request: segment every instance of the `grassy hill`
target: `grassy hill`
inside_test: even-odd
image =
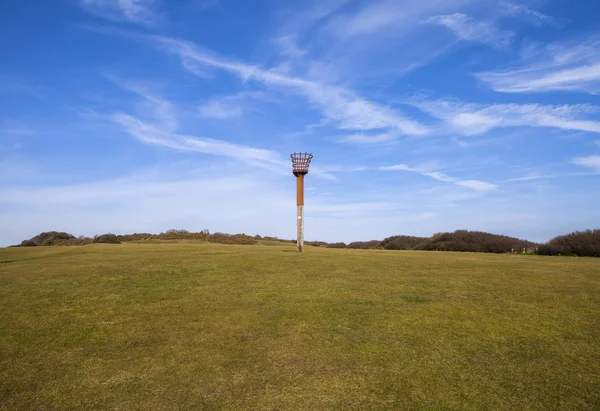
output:
[[[312,247],[302,254],[294,253],[294,245],[253,247],[207,244],[98,244],[75,247],[0,248],[0,409],[440,409],[600,409],[600,259],[466,253],[332,249]]]

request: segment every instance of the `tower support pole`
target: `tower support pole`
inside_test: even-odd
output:
[[[298,205],[297,208],[297,214],[298,212],[297,221],[297,249],[298,253],[303,251],[304,241],[304,224],[303,205]]]
[[[304,215],[303,211],[304,201],[304,175],[300,173],[297,177],[297,251],[302,253],[304,242]]]

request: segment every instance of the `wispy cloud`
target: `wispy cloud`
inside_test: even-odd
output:
[[[329,23],[329,30],[344,38],[350,38],[358,36],[367,36],[377,32],[393,30],[408,31],[419,24],[423,18],[450,10],[455,10],[472,2],[472,0],[457,0],[452,2],[435,0],[425,0],[407,3],[394,0],[379,0],[365,3],[367,4],[355,12],[350,12],[339,16]]]
[[[178,132],[179,124],[176,106],[171,102],[155,94],[142,85],[117,79],[109,78],[123,89],[134,93],[141,97],[146,104],[144,107],[148,120],[123,112],[116,112],[108,116],[111,121],[136,139],[145,143],[167,147],[177,150],[196,152],[233,158],[246,163],[250,165],[274,169],[279,172],[287,172],[288,163],[284,161],[279,153],[271,150],[241,145],[217,139],[185,135]]]
[[[181,60],[183,67],[195,74],[195,70],[190,70],[190,66],[197,68],[198,64],[205,69],[217,69],[229,72],[239,77],[244,81],[253,80],[268,86],[279,87],[296,93],[306,98],[314,107],[318,108],[327,120],[336,124],[338,129],[359,131],[370,130],[393,130],[405,135],[424,135],[428,133],[427,127],[412,119],[406,117],[394,109],[362,98],[352,91],[340,86],[334,86],[284,74],[280,72],[263,68],[257,65],[249,65],[218,56],[214,53],[202,49],[190,42],[167,37],[153,36],[145,36],[145,39],[151,41],[162,49],[178,56]]]
[[[199,107],[199,112],[202,117],[211,118],[222,120],[243,116],[243,111],[242,107],[234,105],[229,102],[225,100],[218,100],[214,99]]]
[[[553,43],[546,46],[532,56],[526,55],[521,67],[477,73],[475,76],[494,90],[499,92],[514,93],[522,93],[560,91],[576,91],[593,94],[600,94],[600,40],[597,35],[590,40]]]
[[[488,191],[497,188],[497,185],[477,180],[463,180],[449,176],[447,174],[437,171],[428,171],[422,168],[416,168],[408,166],[404,164],[398,164],[400,165],[384,166],[379,168],[379,170],[386,171],[405,171],[417,173],[421,175],[429,177],[439,181],[450,183],[462,187],[468,188],[475,191]]]
[[[442,25],[446,27],[462,40],[487,44],[497,48],[505,48],[509,46],[515,34],[513,31],[501,30],[497,28],[494,22],[476,20],[462,13],[455,13],[448,15],[442,15],[433,17],[427,20],[427,22]]]
[[[292,36],[288,35],[284,35],[276,38],[275,42],[279,49],[281,54],[285,56],[293,59],[297,59],[303,57],[308,53],[300,48],[299,48],[295,40]]]
[[[513,183],[534,181],[539,180],[554,179],[574,177],[583,176],[595,175],[597,173],[587,172],[577,172],[575,173],[570,173],[548,174],[532,174],[524,176],[507,179],[502,181],[502,183]]]
[[[387,133],[370,134],[360,133],[352,134],[343,136],[339,138],[339,141],[350,144],[363,145],[375,144],[388,143],[395,141],[397,138],[397,134],[389,132]]]
[[[591,155],[593,156],[581,157],[577,157],[572,159],[572,163],[578,165],[585,167],[590,168],[595,171],[595,172],[600,173],[600,155]]]
[[[534,10],[522,4],[515,4],[513,3],[502,1],[494,4],[501,12],[502,14],[526,20],[536,25],[549,24],[555,26],[560,26],[560,20],[554,17],[546,15],[536,10]]]
[[[465,135],[474,135],[483,134],[495,128],[527,126],[532,127],[548,127],[566,130],[573,130],[600,133],[600,122],[590,119],[590,115],[596,114],[600,111],[599,107],[587,105],[567,105],[549,106],[534,104],[497,104],[493,105],[471,104],[458,101],[449,101],[441,100],[433,101],[413,99],[409,103],[422,110],[430,115],[443,121],[454,130]]]
[[[116,113],[109,118],[119,125],[130,135],[143,142],[166,147],[178,150],[196,152],[233,158],[254,166],[264,167],[287,173],[289,166],[282,158],[280,154],[275,151],[241,145],[217,139],[198,137],[175,133],[170,133],[131,115],[120,113]]]
[[[178,110],[175,104],[154,93],[146,86],[132,82],[120,80],[115,77],[107,77],[121,88],[140,96],[145,104],[141,105],[143,117],[123,112],[117,112],[104,116],[111,122],[116,125],[123,131],[141,142],[180,151],[201,153],[229,158],[250,166],[266,169],[280,175],[289,175],[290,165],[288,158],[277,151],[268,149],[238,144],[221,139],[193,136],[179,132]],[[324,166],[311,167],[311,174],[319,178],[332,181],[338,181],[332,170]],[[261,93],[241,93],[229,98],[236,100],[243,98],[260,98]]]
[[[80,0],[81,6],[86,10],[91,13],[110,20],[117,21],[123,21],[150,26],[157,24],[160,20],[160,16],[155,9],[157,1],[153,0]]]

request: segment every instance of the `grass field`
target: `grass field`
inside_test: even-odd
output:
[[[309,248],[302,254],[295,253],[293,246],[228,246],[209,244],[96,245],[79,247],[43,247],[0,249],[0,409],[74,409],[471,409],[476,410],[525,409],[600,409],[600,259],[455,253],[341,250]]]

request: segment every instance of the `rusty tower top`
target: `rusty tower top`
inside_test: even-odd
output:
[[[292,160],[293,168],[293,174],[297,177],[301,175],[306,175],[308,172],[309,166],[313,156],[311,153],[303,152],[297,152],[290,155]]]

